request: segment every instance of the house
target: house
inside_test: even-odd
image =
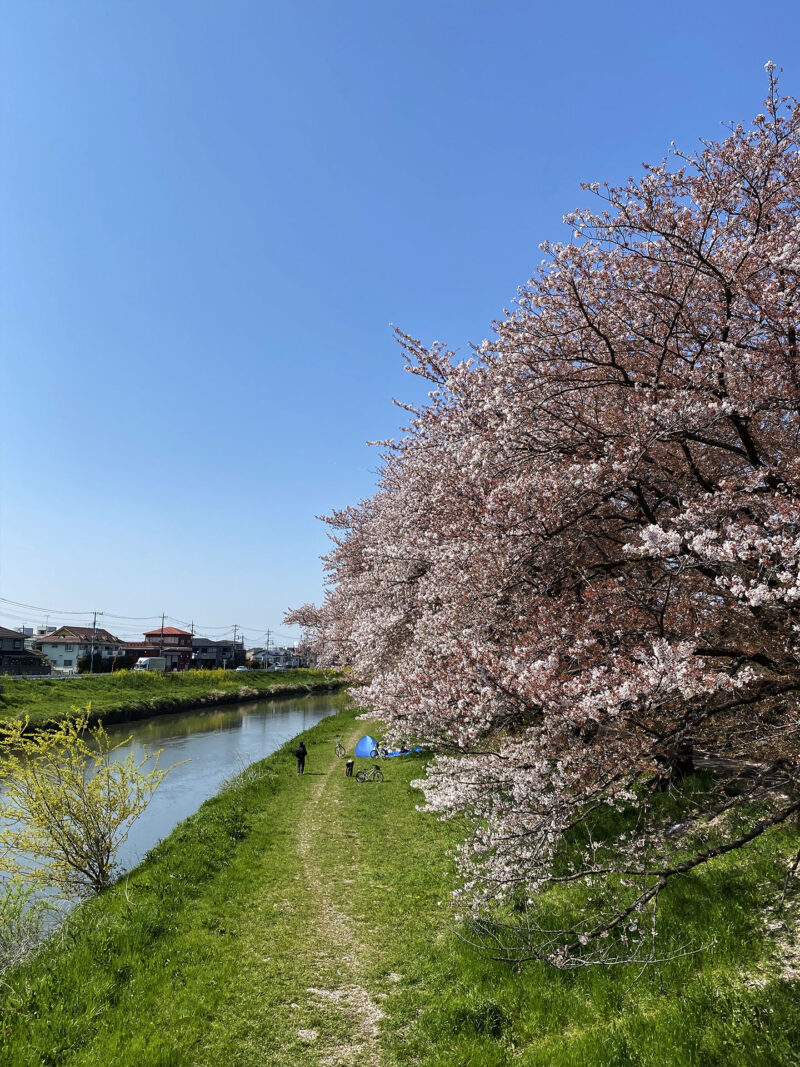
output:
[[[145,632],[144,636],[146,645],[155,651],[139,652],[143,656],[148,655],[163,656],[166,660],[166,670],[185,670],[191,665],[193,649],[192,645],[193,635],[189,632],[173,627],[163,627],[158,629]]]
[[[192,642],[192,665],[199,669],[233,668],[237,666],[244,666],[246,658],[243,641],[219,640],[213,640],[202,637],[193,637]]]
[[[145,657],[156,657],[161,655],[158,645],[154,645],[146,641],[124,641],[121,647],[121,654],[131,659],[135,665],[137,659]]]
[[[25,633],[0,626],[0,673],[16,675],[29,674],[41,674],[46,675],[51,673],[51,665],[40,652],[30,650],[25,648]]]
[[[29,649],[33,649],[37,639],[45,636],[55,631],[56,627],[48,624],[37,626],[35,629],[31,628],[25,628],[26,637],[25,640],[25,647]]]
[[[107,659],[117,655],[122,645],[121,640],[103,628],[98,628],[67,625],[58,628],[47,634],[36,636],[32,639],[34,648],[44,653],[55,671],[62,673],[74,673],[77,668],[78,658],[91,655],[94,647],[94,655]]]
[[[255,648],[248,650],[248,658],[254,660],[262,666],[266,663],[266,669],[284,668],[288,669],[307,666],[306,660],[298,648],[278,647],[270,647],[269,649]]]

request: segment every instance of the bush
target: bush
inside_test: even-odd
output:
[[[131,655],[118,655],[110,657],[104,657],[96,652],[94,659],[94,665],[92,670],[91,656],[87,655],[77,658],[77,671],[82,674],[103,674],[132,669],[135,663],[135,657]]]

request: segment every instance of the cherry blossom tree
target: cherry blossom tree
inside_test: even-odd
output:
[[[321,656],[350,662],[364,685],[359,694],[396,742],[425,741],[437,752],[421,786],[430,811],[469,816],[474,831],[460,853],[459,904],[505,959],[541,959],[560,967],[655,957],[658,898],[671,881],[779,829],[800,811],[800,367],[797,344],[800,250],[800,104],[779,94],[774,65],[768,64],[769,94],[751,129],[737,124],[692,155],[678,152],[619,187],[589,184],[601,205],[567,216],[571,241],[545,245],[542,265],[470,360],[399,334],[409,370],[430,382],[429,401],[413,410],[402,440],[386,443],[380,483],[374,497],[327,518],[335,546],[325,560],[329,589],[322,607],[306,606],[289,617],[312,631]],[[708,770],[686,791],[680,782],[704,765]]]

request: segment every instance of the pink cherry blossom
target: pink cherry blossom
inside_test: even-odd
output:
[[[429,811],[468,817],[474,830],[459,853],[458,909],[498,936],[511,959],[543,959],[561,968],[590,962],[654,958],[655,900],[672,879],[778,827],[800,808],[800,359],[798,344],[800,245],[800,106],[779,93],[769,64],[770,91],[754,128],[734,127],[727,138],[652,168],[618,188],[591,183],[599,208],[570,213],[571,243],[544,245],[545,260],[471,359],[459,362],[445,347],[398,334],[409,371],[429,381],[429,401],[410,415],[403,438],[385,443],[380,483],[373,497],[327,518],[334,546],[325,560],[328,593],[321,607],[306,606],[289,617],[307,627],[323,660],[351,664],[361,685],[356,698],[385,722],[389,739],[425,743],[436,753],[419,784]],[[716,777],[679,823],[669,823],[657,796],[676,786],[702,752],[713,754]],[[552,889],[576,883],[589,893],[570,917],[553,920]],[[632,832],[596,815],[604,806],[623,813]],[[734,787],[745,760],[751,771]]]

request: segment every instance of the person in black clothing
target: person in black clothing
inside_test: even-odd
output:
[[[305,744],[301,741],[297,748],[295,749],[294,754],[297,760],[297,774],[301,776],[304,772],[304,767],[307,751]]]

